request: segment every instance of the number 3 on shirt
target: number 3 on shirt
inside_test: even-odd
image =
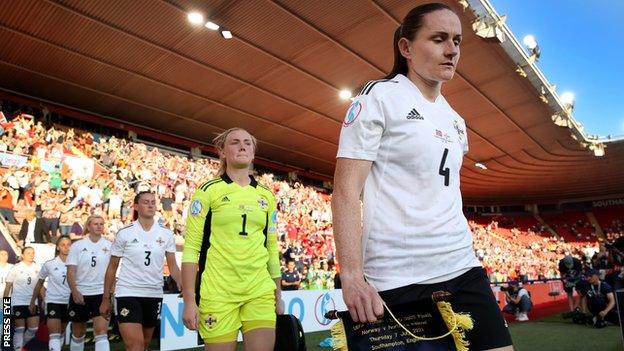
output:
[[[450,176],[450,170],[448,167],[444,168],[447,156],[449,151],[448,148],[445,148],[444,151],[439,168],[439,174],[443,176],[444,176],[444,184],[445,186],[449,186]]]
[[[145,259],[144,264],[145,266],[149,266],[151,262],[150,255],[151,255],[151,251],[145,251],[146,256]]]

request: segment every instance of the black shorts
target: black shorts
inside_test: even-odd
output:
[[[147,328],[151,328],[156,326],[158,322],[162,302],[162,298],[134,297],[117,297],[116,302],[115,313],[117,317],[118,323],[138,323]]]
[[[85,323],[92,318],[100,316],[99,308],[102,301],[102,294],[99,295],[83,296],[85,305],[79,305],[75,303],[72,296],[70,296],[68,307],[68,312],[69,320],[73,322],[80,323]]]
[[[430,300],[433,292],[443,290],[451,293],[450,302],[455,312],[469,313],[474,321],[474,328],[466,333],[466,338],[470,345],[469,350],[485,350],[513,345],[507,324],[504,319],[490,287],[489,280],[485,270],[480,267],[474,267],[460,276],[445,282],[430,284],[416,284],[380,292],[381,298],[389,305],[402,304],[426,299]]]
[[[29,308],[29,306],[12,306],[12,314],[15,320],[16,319],[26,319],[32,317],[39,317],[38,308],[37,306],[35,314],[30,313]]]
[[[69,321],[68,316],[68,305],[66,304],[46,303],[46,315],[48,319],[60,319],[62,323],[66,323]]]

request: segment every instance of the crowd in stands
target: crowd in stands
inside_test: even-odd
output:
[[[20,115],[1,126],[0,151],[28,157],[28,161],[20,167],[14,166],[3,169],[0,191],[0,212],[6,221],[19,229],[20,219],[35,215],[43,220],[45,234],[53,241],[58,235],[69,234],[74,240],[82,237],[82,225],[89,214],[99,213],[106,219],[107,227],[106,237],[112,240],[117,230],[133,220],[132,199],[137,192],[148,190],[156,193],[159,200],[157,220],[173,229],[179,249],[184,243],[184,226],[190,201],[196,187],[203,182],[214,177],[218,169],[218,160],[207,158],[191,158],[186,155],[167,151],[138,142],[55,126],[46,127],[28,116]],[[278,204],[278,232],[283,266],[292,259],[300,277],[299,289],[318,289],[333,288],[335,275],[338,270],[333,239],[330,202],[331,196],[299,182],[284,180],[271,173],[258,175],[260,181],[273,190]],[[598,247],[594,236],[588,241],[576,243],[565,242],[560,238],[543,234],[545,227],[526,230],[499,228],[496,220],[486,225],[470,221],[476,253],[487,269],[492,282],[554,278],[558,276],[557,263],[565,253],[585,254]],[[623,222],[616,222],[606,235],[610,241],[624,233]],[[92,162],[69,164],[61,160],[73,157]]]

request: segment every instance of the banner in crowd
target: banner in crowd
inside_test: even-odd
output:
[[[3,167],[16,167],[18,168],[23,166],[27,164],[28,160],[29,159],[25,156],[8,153],[0,152],[0,165]]]
[[[325,312],[332,310],[347,310],[342,298],[342,291],[337,290],[317,290],[283,291],[282,295],[285,305],[285,312],[296,316],[302,323],[303,328],[306,333],[324,330],[328,330],[335,321],[325,319]],[[161,350],[173,350],[197,347],[197,333],[185,328],[182,320],[183,306],[183,299],[176,294],[166,294],[163,299],[161,314],[161,329],[160,340]]]
[[[63,162],[73,173],[73,174],[79,178],[83,178],[88,179],[94,177],[94,172],[95,164],[93,159],[82,157],[69,156],[65,155],[63,158]]]

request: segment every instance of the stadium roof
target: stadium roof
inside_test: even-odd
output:
[[[366,81],[383,76],[392,66],[392,34],[402,17],[420,1],[376,0],[327,1],[285,0],[228,1],[170,0],[26,0],[0,2],[0,88],[100,114],[206,143],[218,132],[233,126],[245,127],[260,140],[259,156],[328,176],[333,174],[339,132],[349,101],[337,98],[341,88],[354,89]],[[624,195],[624,142],[608,143],[605,157],[595,157],[588,147],[601,148],[597,140],[590,140],[569,116],[548,83],[486,0],[446,1],[460,13],[463,24],[462,56],[455,79],[445,85],[443,93],[454,108],[467,120],[470,149],[461,172],[465,203],[527,203],[576,198]],[[188,23],[186,13],[193,10],[204,12],[207,18],[232,31],[234,38],[226,40],[218,32]],[[497,33],[506,40],[478,37],[470,24],[478,18],[483,20],[484,32]],[[565,126],[556,126],[550,118],[556,113]],[[477,162],[487,165],[487,171],[474,166]],[[459,3],[470,4],[465,10]]]

